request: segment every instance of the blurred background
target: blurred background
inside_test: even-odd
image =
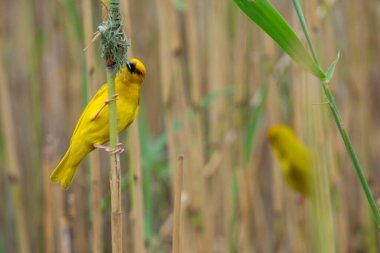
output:
[[[284,183],[280,168],[269,147],[265,131],[271,126],[280,123],[290,125],[302,140],[318,152],[320,171],[325,171],[327,223],[331,225],[331,238],[337,252],[380,252],[379,235],[353,168],[321,92],[319,82],[296,65],[230,1],[140,0],[121,0],[126,32],[132,44],[130,54],[144,61],[148,74],[144,83],[140,114],[128,131],[120,136],[127,149],[121,156],[123,196],[124,252],[171,252],[171,241],[174,171],[178,166],[178,155],[184,154],[184,185],[182,195],[182,211],[181,252],[310,252],[314,250],[309,200],[303,200]],[[65,191],[50,181],[49,176],[65,152],[75,125],[87,101],[105,81],[105,72],[98,41],[84,52],[102,18],[102,3],[95,0],[18,0],[0,1],[0,252],[111,252],[109,173],[109,154],[96,151],[83,162],[70,189]],[[336,0],[302,1],[306,19],[325,70],[340,51],[341,55],[331,86],[340,110],[376,199],[380,193],[379,171],[380,129],[380,2],[375,0],[350,1]],[[302,32],[291,1],[272,1],[302,39]]]

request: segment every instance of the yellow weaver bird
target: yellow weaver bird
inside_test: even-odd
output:
[[[106,106],[109,102],[107,88],[107,83],[100,88],[96,94],[90,101],[84,110],[77,124],[71,139],[69,148],[60,162],[53,172],[50,177],[53,182],[60,183],[63,189],[68,189],[71,184],[77,169],[77,168],[86,155],[96,148],[104,148],[103,144],[109,140],[109,111]],[[137,59],[133,58],[128,62],[126,67],[122,67],[115,80],[117,114],[118,132],[122,131],[130,125],[136,117],[138,113],[141,87],[146,75],[146,70],[144,64]]]
[[[293,131],[288,126],[282,125],[278,125],[271,127],[268,131],[268,135],[271,146],[281,166],[283,176],[288,185],[303,196],[306,197],[310,196],[311,174],[311,168],[310,166],[311,158],[309,150],[303,143],[299,141]]]

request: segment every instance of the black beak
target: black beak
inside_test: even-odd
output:
[[[130,73],[134,73],[134,72],[136,69],[136,63],[134,62],[128,62],[126,65],[128,69],[130,72]]]

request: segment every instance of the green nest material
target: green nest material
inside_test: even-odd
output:
[[[114,18],[110,16],[108,20],[103,22],[98,26],[98,31],[101,35],[102,43],[101,51],[102,49],[102,57],[105,59],[107,67],[113,67],[117,71],[119,71],[121,67],[126,64],[128,60],[127,53],[130,45],[126,36],[122,28],[122,23],[120,17]]]

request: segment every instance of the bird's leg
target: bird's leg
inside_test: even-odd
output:
[[[116,101],[118,99],[118,95],[117,93],[111,98],[106,100],[95,114],[90,120],[91,121],[95,120],[100,113],[104,107],[112,101]]]
[[[98,149],[102,149],[107,152],[110,152],[111,150],[112,149],[108,146],[104,145],[96,145],[94,144],[93,146]]]
[[[124,147],[123,143],[119,143],[115,146],[117,147],[113,150],[112,151],[111,147],[104,145],[95,145],[95,144],[93,145],[94,147],[99,149],[103,149],[107,152],[110,152],[119,154],[123,152],[124,151]]]

